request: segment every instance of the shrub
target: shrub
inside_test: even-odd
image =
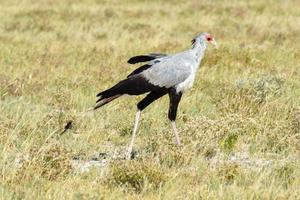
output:
[[[133,189],[137,192],[141,192],[146,186],[157,188],[164,184],[168,180],[168,176],[165,171],[161,166],[150,161],[141,160],[139,161],[131,160],[133,161],[118,161],[112,164],[111,169],[109,180],[112,184],[127,186]]]

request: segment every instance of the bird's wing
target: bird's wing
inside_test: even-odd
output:
[[[128,60],[128,63],[134,64],[140,62],[148,62],[147,64],[143,65],[136,69],[127,76],[127,78],[132,76],[136,74],[138,74],[144,71],[153,66],[153,65],[158,63],[162,61],[161,60],[170,57],[166,54],[154,53],[152,53],[148,55],[141,55],[133,57]]]
[[[167,54],[157,53],[151,53],[147,55],[140,55],[132,57],[127,61],[130,64],[134,64],[142,62],[147,62],[155,59],[160,58],[167,56]]]
[[[187,79],[192,73],[192,71],[191,64],[185,59],[178,57],[171,57],[161,60],[161,62],[153,64],[153,65],[146,70],[145,70],[141,73],[151,84],[156,85],[161,87],[170,88],[175,86],[181,83]]]
[[[136,69],[127,76],[127,78],[128,78],[136,74],[138,74],[151,67],[153,65],[149,64],[144,64],[146,65],[143,65],[140,67]]]

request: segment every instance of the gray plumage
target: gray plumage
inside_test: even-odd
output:
[[[181,52],[175,54],[167,55],[163,57],[159,57],[149,61],[148,65],[152,66],[141,72],[141,75],[145,77],[150,83],[157,86],[162,87],[168,88],[175,87],[177,92],[184,91],[192,86],[195,78],[195,73],[196,73],[207,46],[206,43],[205,38],[207,35],[207,33],[203,33],[194,39],[194,42],[191,49]]]

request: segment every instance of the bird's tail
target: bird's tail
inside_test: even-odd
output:
[[[107,97],[105,98],[101,96],[97,101],[95,106],[94,109],[95,110],[101,107],[117,98],[121,96],[121,94],[117,95],[116,95],[109,97]]]
[[[158,86],[153,85],[146,80],[143,76],[139,75],[134,75],[126,79],[121,81],[111,88],[101,92],[97,94],[98,99],[94,108],[94,110],[108,103],[121,96],[125,94],[132,95],[138,95],[157,89]]]

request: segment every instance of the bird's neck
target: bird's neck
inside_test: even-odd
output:
[[[193,44],[191,51],[192,51],[195,56],[196,59],[197,61],[199,65],[204,55],[205,51],[207,47],[206,43],[204,42],[201,42]]]

